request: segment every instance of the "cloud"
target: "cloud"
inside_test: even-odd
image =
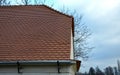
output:
[[[79,4],[83,4],[84,0],[57,0],[58,3],[66,6],[72,6],[72,7],[77,5],[78,7]]]
[[[120,6],[120,0],[92,0],[94,1],[86,0],[57,0],[57,2],[58,4],[63,6],[63,5],[70,8],[77,9],[77,11],[81,12],[82,13],[87,13],[90,17],[91,15],[95,17],[93,18],[98,18],[106,15],[107,13],[112,12],[112,9],[116,8],[119,4]]]
[[[95,1],[91,1],[91,3],[89,3],[86,7],[85,12],[88,12],[90,16],[91,14],[93,17],[94,18],[99,18],[104,16],[110,12],[112,12],[113,9],[117,7],[120,3],[120,1],[118,0],[93,0]]]
[[[117,35],[109,39],[107,39],[103,42],[105,42],[105,44],[109,44],[115,46],[113,45],[118,45],[119,44],[120,46],[120,35]]]

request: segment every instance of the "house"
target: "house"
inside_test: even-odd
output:
[[[28,6],[1,6],[0,9],[0,75],[75,75],[75,73],[79,67],[80,63],[80,61],[76,61],[74,60],[73,49],[74,25],[73,21],[73,17],[61,13],[47,6],[43,5],[35,6],[30,5]]]

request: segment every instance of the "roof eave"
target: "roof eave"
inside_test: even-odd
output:
[[[18,62],[22,65],[53,65],[57,63],[58,61],[59,63],[64,65],[65,64],[69,65],[74,64],[77,62],[73,60],[36,60],[34,61],[0,61],[0,65],[14,65],[18,63]]]

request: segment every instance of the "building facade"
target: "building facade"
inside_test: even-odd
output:
[[[61,13],[49,7],[44,5],[39,5],[41,6],[1,6],[0,9],[0,75],[75,75],[75,73],[79,67],[79,62],[74,60],[73,49],[74,26],[73,17]]]

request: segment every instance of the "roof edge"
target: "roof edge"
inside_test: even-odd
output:
[[[64,15],[68,17],[73,18],[73,16],[71,16],[62,12],[51,7],[46,5],[41,5],[43,6],[56,12],[60,14]]]
[[[60,12],[60,11],[53,8],[47,5],[43,4],[41,5],[12,5],[4,6],[0,6],[0,8],[3,7],[15,7],[26,6],[24,7],[31,6],[43,6],[57,13],[61,14],[70,18],[73,18],[73,16],[71,16],[62,12]]]

